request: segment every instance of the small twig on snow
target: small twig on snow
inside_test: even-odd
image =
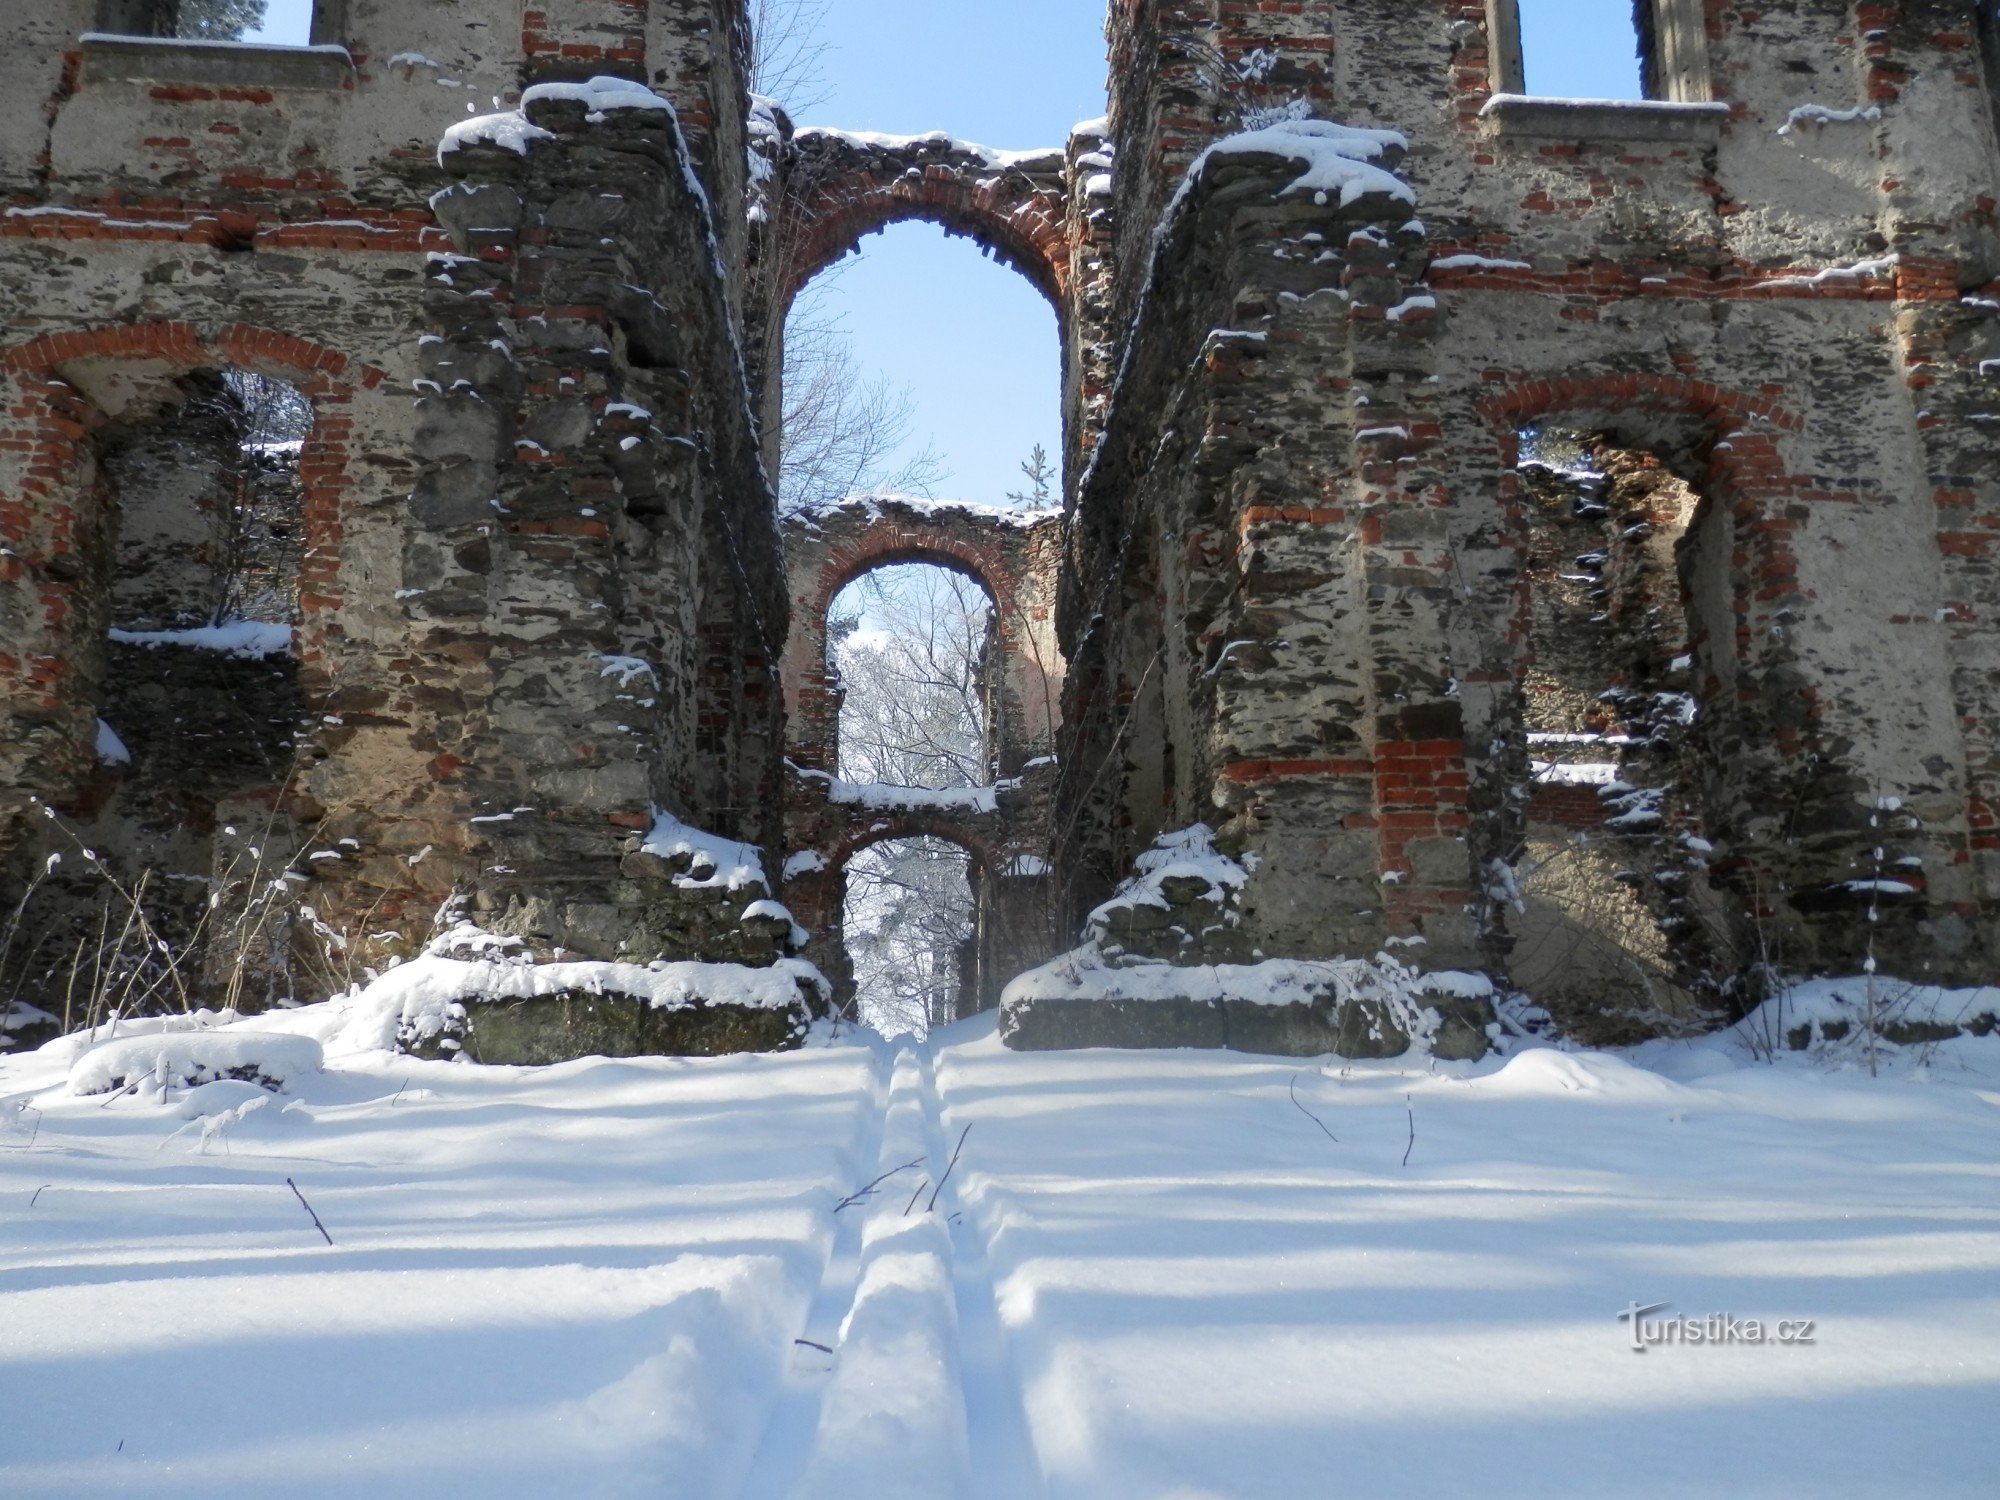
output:
[[[833,1348],[809,1339],[798,1338],[794,1340],[795,1346],[807,1347],[829,1355],[833,1354]]]
[[[940,1179],[926,1207],[926,1213],[934,1211],[939,1197],[954,1170],[966,1139],[972,1127],[969,1122],[962,1132],[949,1161],[946,1171]]]
[[[1415,1138],[1414,1116],[1413,1103],[1406,1095],[1406,1109],[1408,1116],[1409,1134],[1405,1152],[1402,1159],[1402,1166],[1407,1167],[1410,1156],[1414,1146]]]
[[[45,1183],[36,1189],[31,1198],[29,1206],[32,1209],[36,1204],[41,1193],[53,1184]]]
[[[1297,1074],[1291,1080],[1288,1089],[1292,1103],[1326,1135],[1328,1139],[1338,1144],[1338,1138],[1326,1125],[1322,1119],[1304,1105],[1299,1099],[1296,1092]]]
[[[930,1180],[926,1177],[917,1186],[906,1206],[902,1216],[906,1217],[913,1211],[915,1203],[922,1194],[925,1188],[930,1185]]]
[[[328,1246],[335,1244],[319,1217],[292,1179],[288,1177],[286,1182],[307,1212]]]
[[[895,1167],[882,1174],[844,1199],[834,1208],[833,1213],[837,1214],[846,1208],[864,1201],[873,1195],[882,1183],[904,1171],[920,1166],[925,1158],[920,1157],[914,1160]]]

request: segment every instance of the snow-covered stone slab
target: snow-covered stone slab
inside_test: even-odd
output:
[[[1000,1007],[1000,1039],[1016,1051],[1040,1051],[1085,1048],[1220,1048],[1275,1055],[1389,1059],[1416,1050],[1447,1060],[1478,1060],[1490,1050],[1489,1028],[1495,1024],[1490,985],[1481,975],[1419,975],[1389,961],[1268,961],[1251,965],[1178,966],[1159,963],[1114,969],[1072,953],[1010,983]]]
[[[93,1095],[129,1089],[192,1089],[221,1080],[238,1080],[274,1092],[281,1091],[289,1080],[321,1071],[323,1061],[322,1045],[307,1036],[232,1029],[216,1031],[194,1030],[112,1038],[88,1048],[71,1065],[68,1081],[72,1094]]]
[[[542,963],[522,962],[512,948],[497,948],[489,958],[459,958],[435,952],[392,969],[350,998],[345,1043],[432,1057],[460,1055],[485,1064],[544,1065],[591,1056],[710,1056],[739,1052],[783,1050],[797,1045],[830,996],[829,986],[813,964],[789,957],[763,968],[731,963],[664,962],[645,965],[598,962]],[[443,940],[465,951],[462,934]]]

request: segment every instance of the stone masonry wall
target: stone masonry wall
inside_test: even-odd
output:
[[[1156,827],[1227,815],[1224,837],[1263,857],[1244,908],[1265,949],[1302,954],[1422,935],[1433,963],[1478,948],[1504,969],[1505,760],[1526,665],[1518,431],[1547,420],[1658,455],[1702,497],[1685,562],[1717,887],[1729,896],[1740,952],[1775,945],[1798,970],[1856,964],[1886,805],[1891,863],[1922,873],[1888,960],[1908,971],[1980,977],[1995,958],[1986,513],[1999,498],[1984,359],[1994,338],[1996,135],[1973,3],[1708,5],[1702,29],[1663,8],[1676,55],[1651,69],[1681,103],[1621,108],[1493,97],[1509,50],[1505,5],[1353,0],[1304,12],[1129,0],[1112,12],[1121,364],[1099,462],[1080,489],[1063,627],[1073,667],[1065,796],[1082,811],[1119,786],[1121,811],[1082,822],[1058,861],[1088,903]],[[1407,135],[1408,212],[1312,216],[1273,170],[1255,190],[1207,177],[1162,244],[1154,230],[1189,161],[1211,140],[1283,107]],[[1279,58],[1247,100],[1241,71],[1216,65],[1262,52]]]
[[[12,876],[36,868],[52,834],[26,818],[34,798],[87,817],[111,774],[151,787],[166,762],[117,772],[93,748],[109,678],[110,570],[123,455],[197,384],[234,369],[290,381],[315,409],[298,468],[298,673],[283,757],[221,756],[190,829],[248,809],[302,878],[299,906],[342,955],[328,986],[421,942],[448,895],[551,953],[768,959],[770,950],[668,867],[634,852],[656,808],[775,847],[781,835],[782,703],[775,672],[786,629],[781,558],[738,346],[747,38],[739,4],[356,0],[337,8],[345,54],[81,39],[102,21],[94,0],[61,0],[0,22],[0,548],[0,784]],[[591,110],[558,96],[532,108],[520,151],[477,146],[439,158],[448,127],[518,100],[529,83],[607,75],[651,82],[676,108]],[[140,817],[115,858],[200,880],[224,862],[202,842],[165,848]]]

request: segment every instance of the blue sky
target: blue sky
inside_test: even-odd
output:
[[[863,368],[909,390],[913,405],[911,447],[934,446],[952,473],[937,488],[941,496],[997,503],[1022,483],[1016,466],[1036,442],[1059,454],[1059,353],[1054,315],[1024,280],[927,225],[905,225],[869,239],[826,294],[843,319]],[[799,123],[908,134],[939,129],[998,148],[1060,145],[1073,122],[1103,113],[1105,68],[1101,0],[851,0],[829,0],[823,24],[823,103],[799,112]],[[1635,97],[1638,91],[1630,0],[1521,0],[1528,87],[1538,93],[1587,97]],[[310,0],[273,0],[265,32],[272,41],[301,42]]]

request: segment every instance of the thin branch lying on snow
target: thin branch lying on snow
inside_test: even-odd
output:
[[[890,1169],[842,1200],[832,1211],[836,1214],[873,1196],[878,1188],[891,1177],[920,1166],[925,1158],[919,1158]]]
[[[1408,1139],[1401,1165],[1406,1168],[1414,1146],[1415,1138],[1414,1115],[1413,1104],[1406,1095],[1406,1109],[1408,1116]]]
[[[946,1170],[937,1185],[926,1208],[927,1213],[935,1211],[939,1197],[953,1172],[959,1159],[963,1146],[972,1126],[968,1123],[955,1146]]]
[[[1288,1089],[1292,1103],[1326,1135],[1328,1139],[1338,1144],[1338,1138],[1317,1114],[1309,1109],[1299,1100],[1296,1090],[1297,1074],[1291,1080]]]
[[[292,1178],[288,1177],[286,1182],[312,1220],[315,1227],[321,1234],[327,1245],[331,1247],[334,1242],[316,1212],[296,1185]]]

